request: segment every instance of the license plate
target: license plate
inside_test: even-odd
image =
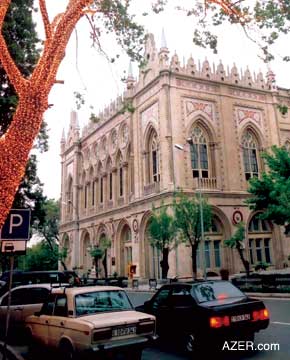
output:
[[[112,330],[112,336],[124,336],[136,334],[136,326],[129,326],[131,327],[117,328]]]
[[[250,314],[244,314],[240,315],[232,316],[231,319],[232,322],[237,322],[250,320],[251,318]]]

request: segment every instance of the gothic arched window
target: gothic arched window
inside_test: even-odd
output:
[[[157,183],[160,181],[159,160],[159,146],[158,137],[156,131],[152,128],[148,136],[147,141],[147,147],[146,151],[148,155],[147,158],[146,167],[145,172],[146,170],[146,179],[148,184]]]
[[[110,202],[112,199],[113,201],[113,178],[112,163],[110,158],[107,165],[108,179],[108,192]]]
[[[254,135],[250,130],[246,130],[242,138],[242,147],[243,155],[244,171],[246,180],[248,180],[252,177],[255,176],[259,177],[258,155],[258,144],[257,140]]]
[[[197,125],[193,129],[191,135],[190,150],[191,156],[191,160],[192,176],[195,178],[209,178],[209,162],[208,145],[208,141],[207,137],[205,133],[201,127]]]
[[[122,157],[119,158],[118,168],[118,172],[119,186],[119,197],[123,197],[124,193],[124,179],[123,162]]]

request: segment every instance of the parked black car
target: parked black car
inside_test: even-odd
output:
[[[73,271],[65,270],[67,271],[59,271],[55,270],[49,271],[18,271],[14,270],[13,273],[12,283],[12,287],[23,285],[36,284],[45,284],[43,283],[52,284],[66,284],[68,283],[72,285],[76,285],[80,284],[80,280],[77,274]],[[1,275],[0,280],[0,297],[8,290],[10,271],[6,271]]]
[[[151,300],[145,302],[144,305],[136,307],[136,311],[142,311],[156,316],[157,328],[157,334],[162,338],[168,339],[181,340],[185,350],[190,353],[199,349],[203,344],[205,349],[217,344],[221,345],[226,340],[249,340],[253,341],[255,332],[268,327],[269,321],[269,313],[262,301],[256,300],[248,297],[228,281],[203,281],[191,283],[174,283],[162,286],[157,293],[153,296]]]

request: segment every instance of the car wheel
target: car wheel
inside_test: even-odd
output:
[[[72,346],[68,341],[65,341],[60,344],[59,353],[60,351],[60,359],[63,360],[74,360],[75,358],[75,354],[74,350]]]
[[[192,354],[197,351],[198,346],[197,346],[198,344],[196,336],[192,333],[186,335],[184,345],[184,349],[187,354]]]

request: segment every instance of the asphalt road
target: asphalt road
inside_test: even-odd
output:
[[[280,350],[265,351],[267,350],[253,351],[236,351],[222,352],[214,359],[223,360],[290,360],[290,298],[287,299],[262,299],[270,311],[271,324],[267,329],[262,331],[256,335],[255,346],[259,344],[266,347],[272,344],[278,344]],[[142,360],[167,360],[188,359],[188,357],[172,344],[165,344],[150,348],[144,349]],[[141,304],[152,296],[152,293],[146,292],[129,292],[129,296],[134,306],[140,305]],[[27,348],[22,346],[15,348],[26,357]]]
[[[275,346],[270,344],[278,344],[280,350],[272,350],[242,351],[229,351],[220,353],[218,357],[219,360],[233,360],[237,359],[241,360],[245,360],[249,359],[254,360],[290,360],[290,298],[286,299],[262,299],[270,312],[271,324],[267,329],[256,334],[255,342],[255,346],[267,347],[272,346]],[[166,360],[189,359],[186,355],[181,353],[179,349],[175,349],[173,345],[166,345],[145,349],[142,360]],[[146,292],[139,292],[137,293],[129,293],[129,296],[134,306],[140,305],[141,304],[152,296],[152,293]]]

